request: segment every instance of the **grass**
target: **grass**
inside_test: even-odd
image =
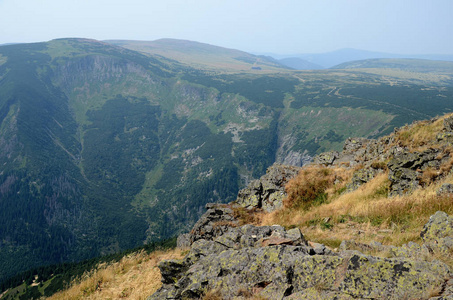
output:
[[[143,251],[128,255],[121,259],[119,262],[111,264],[101,264],[94,270],[85,274],[80,278],[74,281],[69,288],[54,295],[48,299],[116,299],[145,299],[155,292],[161,285],[161,275],[157,265],[161,260],[168,259],[179,259],[183,257],[182,250],[173,249],[165,251],[156,251],[149,254]]]
[[[397,133],[395,137],[399,143],[399,145],[405,147],[409,147],[415,151],[421,151],[426,149],[428,145],[432,147],[438,133],[442,131],[443,127],[443,121],[445,117],[438,119],[432,123],[429,121],[421,121],[417,122],[412,125],[402,127]]]
[[[374,167],[379,167],[383,172],[377,175],[372,180],[350,193],[344,193],[345,183],[349,181],[352,176],[352,171],[347,168],[326,168],[318,166],[311,166],[303,168],[298,176],[286,185],[288,198],[284,201],[285,205],[283,209],[268,214],[264,213],[257,214],[255,224],[260,225],[280,224],[288,228],[299,227],[309,240],[325,244],[335,249],[343,239],[352,239],[364,243],[376,240],[386,244],[401,245],[410,241],[420,242],[420,232],[430,216],[440,209],[449,214],[453,214],[453,198],[448,195],[440,196],[436,195],[436,190],[444,183],[453,183],[453,176],[450,172],[453,165],[453,151],[450,146],[436,144],[436,135],[443,130],[443,121],[448,115],[433,121],[421,121],[402,128],[395,133],[395,141],[387,147],[395,146],[406,147],[410,152],[421,151],[434,147],[442,150],[437,159],[443,159],[440,168],[430,167],[420,171],[419,181],[423,187],[408,195],[389,198],[388,194],[390,183],[385,162],[376,160],[370,164]]]
[[[420,232],[431,215],[440,210],[453,215],[453,197],[448,195],[442,196],[437,196],[435,191],[444,183],[453,181],[453,175],[448,176],[437,182],[429,185],[423,189],[419,189],[410,195],[388,198],[384,192],[388,186],[388,173],[382,173],[353,192],[339,195],[331,192],[328,193],[328,202],[317,206],[306,207],[306,206],[286,208],[267,214],[260,214],[258,225],[265,225],[280,224],[286,227],[299,227],[308,240],[325,244],[333,248],[337,247],[342,240],[351,239],[366,243],[376,240],[385,244],[398,246],[411,241],[420,242]]]

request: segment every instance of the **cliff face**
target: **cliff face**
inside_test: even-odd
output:
[[[399,246],[385,245],[379,242],[363,243],[345,239],[336,250],[321,244],[308,241],[299,228],[286,229],[280,225],[264,226],[244,225],[244,214],[252,214],[257,210],[264,212],[279,210],[284,207],[285,185],[302,168],[273,165],[261,179],[250,183],[248,187],[239,192],[237,200],[227,205],[211,204],[189,234],[181,235],[178,239],[178,246],[190,248],[187,256],[181,260],[164,261],[159,264],[163,286],[148,299],[212,299],[309,299],[453,299],[453,217],[440,210],[431,216],[420,232],[420,243],[409,242]],[[451,164],[450,141],[445,137],[450,135],[452,116],[411,125],[396,131],[391,135],[378,140],[348,139],[342,152],[324,153],[315,158],[315,164],[335,168],[341,167],[355,170],[343,193],[348,193],[371,181],[377,174],[388,172],[388,196],[394,198],[428,186],[427,173],[433,182],[450,174]],[[429,130],[430,143],[420,142],[420,132],[429,128],[437,130]],[[451,197],[451,184],[445,184],[436,192]],[[416,131],[415,135],[404,138],[407,134]]]

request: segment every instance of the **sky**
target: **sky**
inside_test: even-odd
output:
[[[281,0],[277,1],[259,0],[108,0],[0,0],[0,44],[47,41],[55,38],[76,37],[90,38],[99,40],[118,39],[141,40],[154,40],[162,38],[172,38],[190,40],[256,53],[296,54],[305,53],[322,53],[347,48],[402,54],[453,54],[453,0]]]

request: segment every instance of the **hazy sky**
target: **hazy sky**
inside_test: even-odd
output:
[[[283,54],[326,52],[344,48],[350,48],[408,54],[453,54],[453,0],[281,0],[277,1],[263,0],[157,0],[0,0],[0,43],[29,42],[44,41],[65,37],[83,37],[101,40],[117,39],[153,40],[161,38],[174,38],[192,40],[252,52],[271,52]]]

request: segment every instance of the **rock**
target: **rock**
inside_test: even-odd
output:
[[[440,159],[437,158],[441,150],[435,149],[429,149],[422,152],[416,152],[412,153],[407,151],[402,151],[394,156],[387,165],[389,169],[389,179],[391,182],[389,196],[402,195],[408,193],[414,190],[419,186],[419,182],[418,178],[420,174],[420,171],[428,167],[438,168],[440,164]]]
[[[451,145],[453,142],[453,132],[442,132],[437,134],[436,137],[437,142],[444,143],[448,145]]]
[[[445,131],[449,132],[453,131],[453,116],[452,116],[445,118],[443,122],[444,128]]]
[[[227,231],[231,227],[237,226],[238,222],[234,216],[233,210],[225,205],[219,204],[213,204],[211,203],[206,205],[207,210],[205,214],[203,214],[194,226],[192,230],[189,235],[190,244],[200,239],[211,240]]]
[[[172,289],[166,288],[166,295],[159,293],[149,299],[199,299],[208,290],[218,290],[223,299],[232,299],[242,294],[266,296],[270,296],[274,299],[295,299],[290,295],[310,295],[315,288],[321,296],[337,296],[344,299],[348,297],[372,299],[427,299],[430,291],[441,290],[442,286],[450,275],[446,266],[439,262],[431,262],[413,261],[401,259],[387,259],[355,253],[344,257],[329,255],[309,255],[303,248],[295,246],[280,245],[276,246],[255,248],[245,248],[238,250],[227,250],[220,253],[210,255],[192,265],[179,279]]]
[[[367,168],[365,169],[360,169],[353,174],[351,181],[352,182],[347,185],[346,191],[349,192],[356,190],[357,188],[366,183],[375,177],[378,172],[378,170],[371,168]]]
[[[319,164],[327,166],[332,165],[334,162],[339,156],[339,152],[337,151],[331,151],[329,152],[325,152],[320,154],[314,158],[314,162],[315,164]]]
[[[300,169],[299,167],[278,165],[276,164],[268,168],[267,172],[258,180],[252,181],[246,188],[239,191],[238,196],[235,203],[248,209],[252,209],[256,208],[265,210],[265,211],[270,212],[280,208],[283,204],[283,200],[286,196],[285,187],[286,183],[297,175]]]
[[[437,191],[436,194],[439,195],[448,194],[452,194],[453,192],[453,184],[448,183],[444,183]]]
[[[365,138],[348,138],[345,142],[344,146],[343,147],[343,152],[346,153],[352,153],[352,152],[356,153],[358,150],[363,148],[370,140],[369,140]]]
[[[189,248],[191,244],[190,235],[190,234],[185,233],[187,234],[182,234],[177,237],[177,248],[183,249],[188,248]]]
[[[182,275],[187,269],[187,265],[182,261],[178,260],[164,260],[159,263],[158,266],[162,276],[162,283],[167,284],[176,283]]]
[[[311,242],[309,242],[309,244],[313,249],[314,253],[318,255],[331,255],[334,253],[324,245],[322,244]]]
[[[163,286],[148,299],[200,299],[209,290],[218,291],[217,296],[223,299],[245,299],[253,296],[271,299],[427,299],[436,294],[440,296],[430,299],[450,299],[453,294],[453,283],[451,270],[443,263],[431,257],[430,242],[446,243],[453,238],[453,229],[452,218],[445,213],[437,212],[425,226],[421,234],[425,244],[421,246],[414,243],[409,243],[401,247],[385,246],[379,243],[364,244],[351,241],[343,241],[340,247],[341,251],[338,255],[330,251],[322,244],[308,243],[298,229],[285,230],[282,226],[254,226],[230,227],[226,232],[212,240],[200,239],[193,243],[188,255],[183,260],[162,262],[158,265],[162,273]],[[364,254],[358,251],[374,253],[386,251],[386,258]]]
[[[453,217],[449,216],[444,212],[439,211],[430,217],[429,221],[425,225],[420,235],[425,243],[438,241],[439,239],[443,239],[449,237],[453,237]]]

